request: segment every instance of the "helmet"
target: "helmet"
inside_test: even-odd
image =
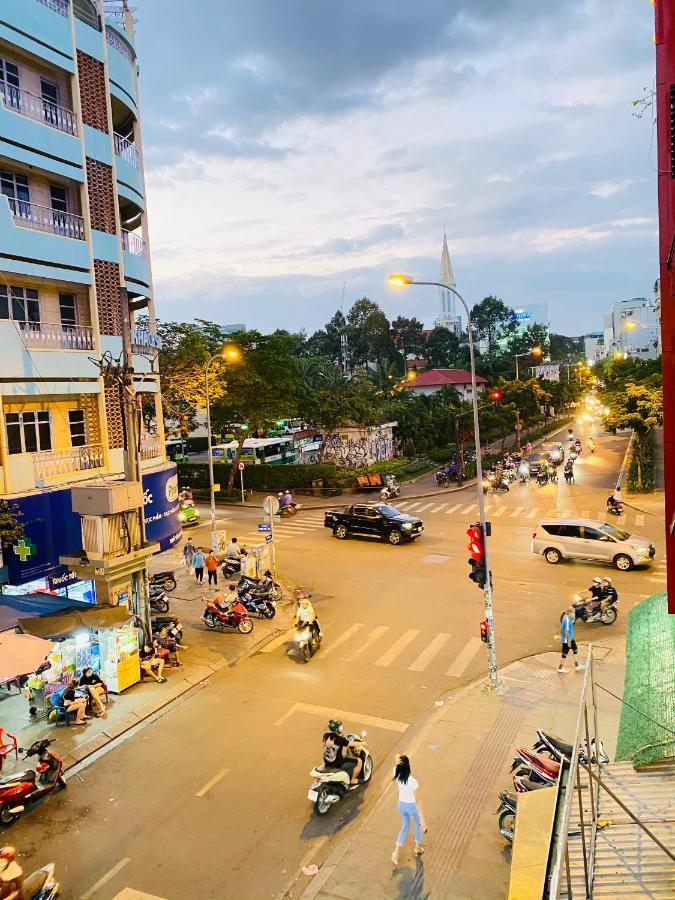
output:
[[[599,577],[594,577],[593,580],[593,584],[600,584],[602,583],[602,579]]]
[[[0,858],[6,860],[10,862],[15,860],[16,856],[16,848],[10,845],[0,848]]]
[[[605,584],[611,585],[612,584],[612,580],[611,577],[605,577],[603,580]]]
[[[281,498],[283,496],[283,492],[279,492],[278,494],[278,498]]]
[[[328,722],[328,726],[329,730],[339,733],[341,732],[343,725],[341,721],[334,719],[330,719]]]
[[[288,490],[287,489],[284,493],[287,495],[290,495],[290,491]]]

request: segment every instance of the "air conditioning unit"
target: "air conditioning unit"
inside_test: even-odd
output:
[[[83,548],[89,560],[95,561],[107,560],[126,555],[141,548],[141,527],[139,511],[133,510],[106,516],[82,515],[81,522]]]
[[[99,516],[108,516],[134,509],[141,508],[143,504],[143,492],[140,482],[124,481],[83,485],[71,488],[72,504],[73,511],[82,515]]]

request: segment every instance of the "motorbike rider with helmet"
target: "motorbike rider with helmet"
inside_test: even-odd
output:
[[[620,485],[617,485],[612,495],[609,496],[607,500],[607,505],[608,509],[617,510],[618,507],[623,504]]]
[[[590,596],[586,604],[587,610],[587,617],[594,619],[599,618],[604,594],[602,581],[599,577],[595,577],[587,592]]]
[[[309,626],[313,633],[317,643],[322,634],[315,611],[310,599],[307,595],[301,594],[298,599],[298,606],[294,621],[296,628],[304,626]]]
[[[329,767],[346,769],[350,776],[350,784],[357,784],[363,763],[359,755],[355,754],[353,744],[343,735],[343,722],[332,718],[328,723],[328,731],[324,733],[322,740],[324,749],[323,756],[324,764]]]
[[[615,604],[618,600],[618,593],[616,589],[613,585],[611,577],[604,577],[602,584],[602,601],[607,602],[611,605]]]

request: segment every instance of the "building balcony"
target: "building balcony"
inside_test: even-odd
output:
[[[50,350],[87,351],[91,352],[94,348],[94,333],[92,327],[79,325],[66,325],[51,323],[26,321],[16,323],[25,347],[30,350]]]
[[[115,132],[113,136],[114,142],[115,154],[126,161],[136,169],[140,169],[140,154],[136,145],[121,135]]]
[[[77,136],[77,122],[75,113],[69,109],[42,98],[28,91],[10,85],[4,81],[0,81],[0,97],[6,109],[73,136]]]
[[[42,482],[56,478],[71,477],[80,473],[86,473],[104,468],[105,462],[102,444],[93,444],[61,450],[42,451],[32,454],[33,470],[36,483]]]
[[[146,257],[146,246],[144,241],[138,234],[122,229],[122,243],[123,249],[135,256]]]
[[[140,446],[139,457],[142,462],[151,461],[164,458],[164,448],[157,435],[147,435],[144,440],[142,437]]]
[[[7,197],[10,210],[14,223],[20,227],[48,233],[80,241],[85,241],[84,221],[81,216],[22,200]]]
[[[69,0],[38,0],[42,5],[54,11],[67,18],[69,14]]]

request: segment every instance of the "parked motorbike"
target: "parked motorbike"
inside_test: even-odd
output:
[[[222,629],[229,628],[236,629],[243,634],[249,634],[253,629],[253,622],[249,616],[246,607],[237,599],[224,610],[210,601],[205,601],[206,608],[202,618],[205,625],[210,629]]]
[[[541,754],[523,747],[517,747],[516,756],[511,767],[511,772],[515,772],[519,776],[525,776],[533,780],[549,784],[555,784],[558,778],[561,766],[559,762]]]
[[[345,769],[333,768],[321,765],[313,769],[310,773],[313,780],[308,793],[308,799],[313,802],[315,812],[321,816],[328,814],[333,806],[341,800],[351,791],[370,781],[373,770],[373,759],[365,742],[366,732],[362,731],[360,737],[353,735],[346,735],[347,739],[355,745],[352,749],[360,755],[363,765],[357,784],[350,785],[350,775]]]
[[[43,739],[34,742],[25,753],[24,759],[34,756],[39,757],[36,769],[26,769],[0,778],[0,824],[10,826],[15,820],[28,806],[55,790],[57,786],[65,788],[66,784],[61,757],[49,749],[54,740]]]
[[[177,584],[175,576],[175,570],[166,570],[164,571],[154,573],[150,578],[150,587],[160,588],[165,591],[170,592],[176,588]]]
[[[315,630],[308,625],[297,625],[294,640],[295,649],[302,657],[306,664],[318,650],[322,640],[321,633],[317,634]]]
[[[50,863],[32,873],[25,878],[21,886],[23,897],[32,900],[55,900],[59,893],[60,887],[59,883],[55,881],[54,873],[55,863]]]
[[[151,584],[149,593],[150,609],[162,613],[167,613],[169,610],[169,601],[164,590],[162,588],[154,587]]]
[[[239,602],[244,606],[248,613],[256,615],[260,618],[271,619],[276,615],[276,603],[264,596],[258,596],[250,592],[239,592]]]
[[[183,633],[183,626],[179,618],[174,616],[153,616],[151,619],[151,626],[153,635],[158,634],[162,629],[166,629],[169,637],[178,643],[182,643]]]
[[[450,482],[449,475],[446,470],[438,470],[435,474],[436,483],[440,487],[448,487]]]
[[[238,591],[248,591],[256,596],[265,597],[273,601],[278,602],[282,599],[283,593],[282,585],[275,581],[270,570],[266,570],[262,577],[258,579],[248,576],[242,575],[238,582]]]
[[[224,577],[229,578],[241,571],[241,557],[237,558],[231,557],[226,557],[222,563],[221,570]],[[248,554],[244,547],[240,547],[240,551],[242,558]]]
[[[509,842],[513,841],[515,830],[515,826],[517,802],[517,792],[513,792],[506,790],[499,792],[499,798],[500,804],[496,812],[499,816],[498,825],[500,832]]]

